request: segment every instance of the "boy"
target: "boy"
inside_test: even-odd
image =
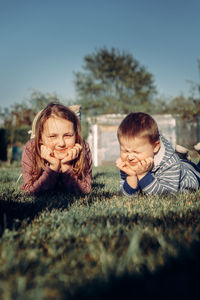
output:
[[[127,115],[118,128],[117,134],[120,146],[120,157],[116,161],[116,165],[120,170],[120,191],[124,194],[129,196],[140,193],[147,194],[163,194],[168,193],[172,194],[179,191],[184,192],[190,190],[196,190],[199,188],[200,178],[200,170],[192,163],[187,160],[181,160],[175,152],[175,151],[170,144],[159,132],[158,127],[154,119],[146,113],[138,112]]]

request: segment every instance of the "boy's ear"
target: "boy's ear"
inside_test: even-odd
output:
[[[159,151],[160,147],[160,141],[159,140],[155,142],[154,147],[154,153],[157,153]]]

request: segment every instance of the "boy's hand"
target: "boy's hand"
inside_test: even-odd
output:
[[[137,176],[139,180],[142,178],[152,169],[154,161],[152,157],[149,157],[143,160],[139,161],[138,161],[137,165],[133,167],[136,172]]]
[[[136,188],[138,184],[138,180],[142,179],[151,169],[153,166],[154,161],[153,158],[150,157],[143,160],[136,162],[138,163],[134,165],[130,165],[130,163],[126,161],[122,161],[119,157],[116,161],[116,165],[117,167],[128,175],[127,177],[127,181],[129,185],[133,188]]]
[[[127,177],[127,181],[129,185],[133,188],[136,188],[138,184],[137,181],[137,176],[136,171],[131,167],[133,166],[128,165],[126,161],[122,161],[121,158],[118,158],[116,161],[116,165],[117,167],[128,175]]]
[[[68,170],[70,166],[70,164],[69,163],[78,157],[82,149],[82,146],[80,144],[76,143],[71,149],[69,149],[66,155],[61,161],[61,171],[64,172]]]
[[[50,165],[49,167],[53,170],[56,171],[58,171],[60,167],[60,161],[53,155],[52,150],[44,145],[41,145],[40,149],[41,153],[41,157],[47,161]]]
[[[136,176],[136,172],[131,165],[129,165],[126,161],[122,161],[121,157],[120,159],[119,157],[116,161],[116,167],[118,168],[127,174],[127,175],[132,176]],[[134,167],[135,169],[135,166]]]

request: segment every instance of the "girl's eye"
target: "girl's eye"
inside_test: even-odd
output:
[[[65,137],[72,137],[74,135],[72,134],[65,134]]]

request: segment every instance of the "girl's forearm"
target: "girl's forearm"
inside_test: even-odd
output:
[[[62,174],[62,180],[63,186],[67,189],[72,189],[72,191],[79,191],[85,194],[90,193],[91,189],[92,175],[89,171],[85,176],[84,178],[80,179],[74,173],[71,167],[70,169],[63,173]]]

